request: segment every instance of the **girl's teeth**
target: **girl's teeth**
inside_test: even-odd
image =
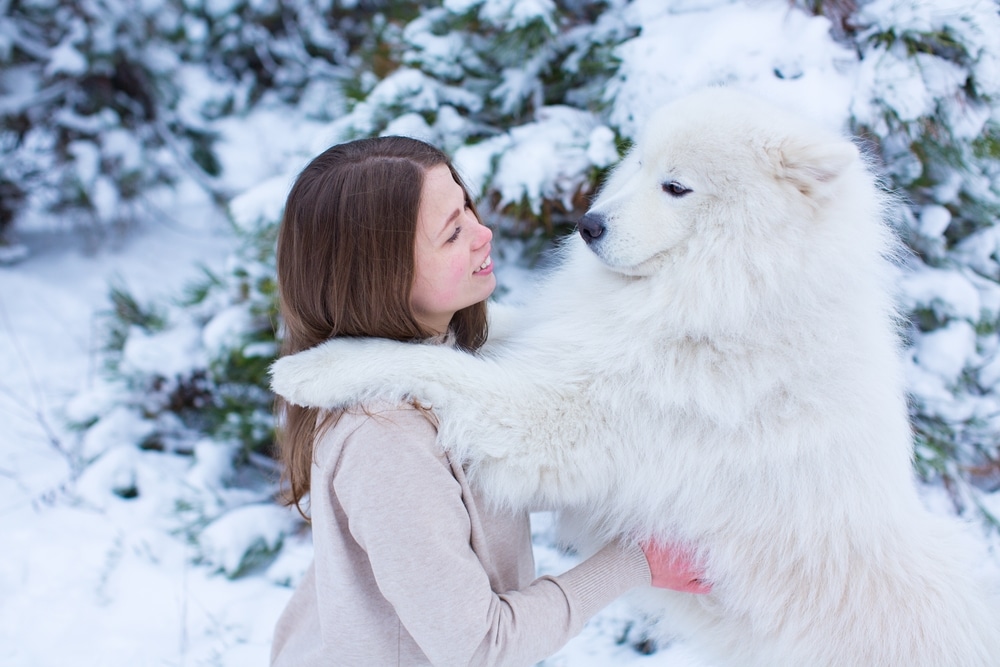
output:
[[[489,266],[492,262],[491,257],[488,256],[484,262],[483,262],[479,268],[479,270],[482,270]]]

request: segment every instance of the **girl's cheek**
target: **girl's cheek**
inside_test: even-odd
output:
[[[454,260],[443,265],[439,265],[435,280],[433,280],[433,288],[432,292],[436,301],[441,304],[450,304],[460,293],[465,280],[466,269],[462,262]]]
[[[469,267],[468,260],[464,258],[456,258],[450,262],[449,274],[454,284],[457,285],[468,277],[467,275],[471,269]]]

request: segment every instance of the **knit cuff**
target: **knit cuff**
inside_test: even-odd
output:
[[[604,547],[594,555],[559,577],[562,584],[576,596],[578,605],[577,610],[585,622],[601,609],[627,591],[639,586],[649,586],[651,582],[651,573],[646,557],[638,545],[613,542]]]

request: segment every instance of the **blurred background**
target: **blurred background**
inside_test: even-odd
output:
[[[312,556],[308,531],[298,515],[273,501],[280,471],[272,458],[273,420],[265,373],[278,348],[273,257],[275,230],[290,182],[310,158],[333,143],[364,136],[403,134],[428,140],[451,153],[496,235],[500,299],[522,290],[552,242],[571,231],[603,177],[629,147],[649,110],[697,88],[718,83],[751,89],[855,137],[896,200],[890,217],[910,252],[900,259],[901,327],[915,439],[914,467],[931,508],[965,517],[995,555],[1000,522],[1000,2],[994,0],[438,0],[0,0],[0,536],[0,665],[266,665],[273,623]],[[707,667],[680,643],[651,646],[632,610],[616,602],[547,665],[640,665]],[[541,570],[566,570],[574,557],[557,549],[545,516],[535,521],[536,554]]]

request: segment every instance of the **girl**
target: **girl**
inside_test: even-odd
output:
[[[280,450],[289,482],[289,502],[299,506],[308,492],[315,558],[277,623],[272,650],[273,666],[492,665],[531,665],[558,650],[598,610],[629,589],[650,584],[690,592],[708,592],[685,555],[660,545],[611,544],[563,575],[535,578],[528,515],[501,511],[485,503],[468,484],[462,468],[437,445],[434,415],[417,405],[371,404],[330,412],[280,403]],[[482,223],[463,184],[444,153],[420,141],[396,136],[338,144],[317,157],[302,171],[289,194],[278,238],[277,266],[286,355],[310,348],[334,336],[375,336],[416,343],[450,345],[473,352],[487,340],[486,301],[497,285],[490,256],[492,233]]]

